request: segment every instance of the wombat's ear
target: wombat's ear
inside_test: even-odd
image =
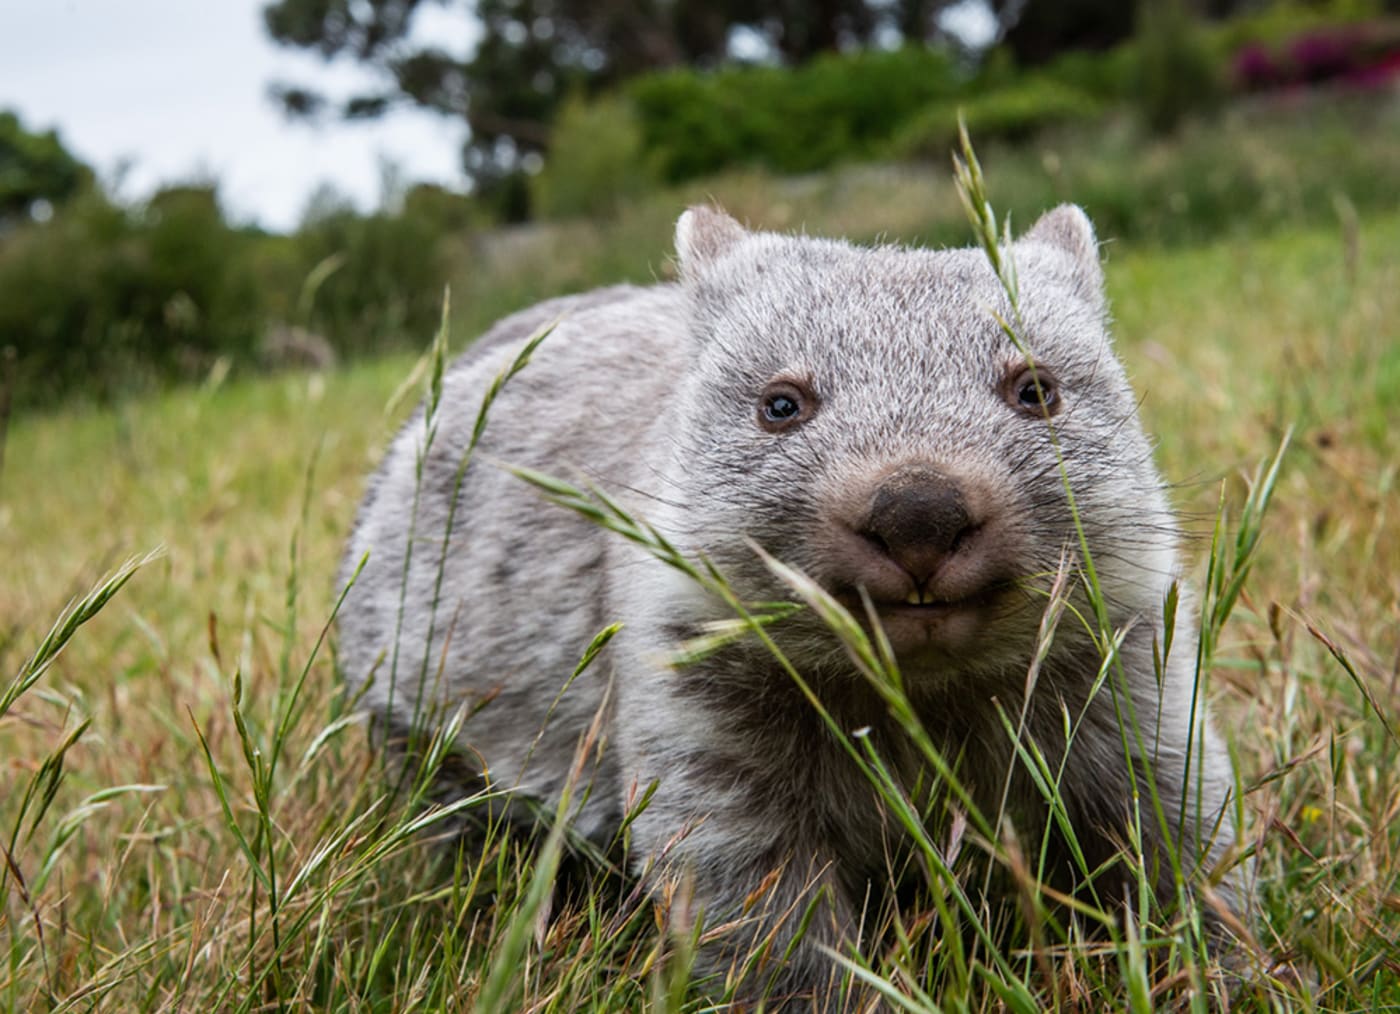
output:
[[[1063,204],[1043,215],[1022,238],[1022,241],[1039,243],[1056,248],[1070,255],[1074,264],[1076,283],[1086,290],[1085,296],[1096,301],[1100,296],[1103,285],[1103,276],[1093,226],[1084,211],[1076,205]]]
[[[714,206],[696,206],[685,211],[676,223],[675,246],[682,276],[691,275],[718,259],[739,243],[747,233],[739,223]]]

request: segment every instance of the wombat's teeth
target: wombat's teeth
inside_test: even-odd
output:
[[[907,604],[917,606],[924,604],[923,594],[916,590],[910,592],[907,596],[905,600]]]

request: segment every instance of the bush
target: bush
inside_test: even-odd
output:
[[[1209,26],[1208,35],[1220,56],[1228,57],[1247,45],[1261,45],[1270,49],[1285,48],[1289,41],[1306,34],[1341,29],[1345,26],[1370,21],[1378,14],[1377,5],[1368,0],[1353,3],[1348,0],[1315,0],[1311,3],[1285,2],[1268,4],[1253,12]]]
[[[1383,88],[1400,76],[1400,21],[1379,21],[1366,23],[1327,26],[1304,31],[1274,45],[1261,40],[1246,43],[1235,53],[1233,70],[1236,85],[1248,91],[1333,82],[1360,89]]]
[[[908,47],[892,52],[869,51],[822,56],[798,68],[740,67],[707,73],[684,69],[637,78],[625,86],[639,117],[645,150],[656,158],[658,171],[668,181],[681,181],[739,165],[758,165],[789,174],[813,171],[840,161],[879,153],[906,119],[934,100],[957,95],[966,82],[949,55],[938,48]]]
[[[174,187],[158,193],[144,209],[128,210],[115,207],[99,193],[90,192],[62,207],[49,222],[16,228],[0,241],[0,334],[17,352],[16,401],[21,404],[38,404],[78,388],[103,398],[117,389],[162,378],[199,375],[221,354],[251,357],[262,319],[261,296],[246,255],[253,238],[226,226],[213,186]]]
[[[1138,59],[1136,99],[1140,114],[1149,128],[1158,133],[1171,132],[1190,114],[1208,111],[1217,106],[1223,92],[1222,71],[1219,59],[1181,0],[1139,0],[1136,48]]]
[[[138,209],[117,207],[98,191],[88,192],[58,208],[50,222],[25,224],[0,233],[0,345],[15,348],[15,402],[21,406],[40,405],[76,392],[100,399],[169,381],[204,377],[220,357],[242,367],[268,362],[268,348],[301,328],[324,335],[336,353],[354,353],[431,335],[438,323],[447,271],[440,249],[442,237],[467,214],[461,197],[410,191],[399,214],[362,215],[344,205],[324,204],[292,238],[228,227],[213,185],[167,187]],[[327,349],[316,347],[315,359],[328,361]],[[291,359],[305,360],[304,347]]]
[[[608,215],[652,186],[656,176],[644,151],[641,130],[629,102],[617,97],[605,97],[591,103],[577,96],[563,103],[552,131],[548,158],[542,171],[531,179],[531,204],[536,217],[553,218]]]
[[[356,354],[432,334],[438,322],[447,275],[440,244],[445,231],[436,219],[410,213],[408,204],[399,216],[381,212],[365,216],[348,207],[332,207],[313,212],[292,240],[296,250],[297,278],[304,279],[291,323],[302,325],[327,337],[338,352]]]
[[[1130,101],[1136,93],[1139,81],[1139,61],[1138,46],[1131,40],[1104,52],[1072,51],[1062,55],[1038,71],[1042,77],[1085,94],[1104,104]]]
[[[403,196],[399,213],[406,217],[425,223],[441,233],[463,233],[490,224],[490,215],[473,197],[433,183],[418,183],[409,187]]]
[[[891,144],[891,154],[903,158],[932,158],[945,160],[957,141],[959,111],[963,116],[971,135],[982,141],[997,140],[1020,141],[1049,126],[1095,119],[1103,114],[1103,104],[1081,91],[1053,80],[1042,79],[1025,81],[960,102],[946,101],[932,104],[902,127]]]
[[[93,184],[92,170],[77,160],[66,148],[54,131],[39,133],[27,130],[14,112],[0,110],[0,228],[17,221],[29,219],[41,201],[49,205],[62,203]]]

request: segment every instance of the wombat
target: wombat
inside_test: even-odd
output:
[[[939,842],[969,802],[1035,851],[1048,839],[1047,880],[1068,882],[1074,847],[1105,904],[1121,903],[1133,877],[1113,857],[1135,847],[1164,900],[1177,891],[1166,846],[1195,880],[1212,873],[1225,906],[1240,906],[1239,874],[1221,869],[1233,848],[1231,763],[1194,690],[1193,619],[1184,594],[1174,619],[1176,651],[1164,651],[1164,606],[1178,577],[1178,532],[1123,370],[1112,351],[1097,240],[1083,211],[1062,205],[1008,247],[1018,282],[1017,308],[980,250],[923,251],[749,231],[715,208],[689,209],[676,226],[677,283],[614,287],[543,303],[499,322],[446,372],[429,442],[422,412],[395,439],[363,502],[346,565],[369,557],[340,614],[341,661],[391,739],[467,705],[452,793],[505,788],[525,820],[554,810],[574,773],[572,830],[604,845],[650,788],[655,792],[631,825],[630,868],[653,884],[681,881],[708,924],[738,927],[702,954],[703,967],[720,973],[761,940],[783,956],[812,897],[817,913],[776,976],[776,990],[830,1000],[832,962],[825,952],[856,940],[873,885],[887,884],[902,828],[803,689],[808,688],[840,730],[863,738],[913,797],[938,780],[844,645],[811,610],[797,610],[766,628],[803,680],[802,687],[757,637],[738,638],[680,664],[676,652],[734,614],[717,596],[626,540],[542,497],[501,462],[606,488],[689,558],[710,561],[745,603],[796,600],[763,553],[803,573],[887,640],[915,715],[968,794],[960,802],[922,803]],[[501,390],[473,459],[460,471],[486,389],[531,337],[554,325],[529,364]],[[1016,745],[1017,734],[1047,759],[1077,843],[1072,849]],[[1118,654],[1107,666],[1082,578],[1087,548]],[[1069,605],[1036,664],[1051,587],[1067,559]],[[624,626],[589,670],[565,687],[586,645],[615,620]]]

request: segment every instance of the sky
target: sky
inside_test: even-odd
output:
[[[465,186],[459,159],[465,129],[440,116],[408,110],[377,121],[316,127],[289,122],[267,92],[273,81],[297,81],[343,94],[374,80],[352,63],[327,65],[317,57],[276,47],[262,30],[261,10],[267,0],[0,0],[0,107],[16,110],[27,130],[57,129],[63,143],[126,199],[141,200],[162,184],[214,178],[231,219],[276,230],[293,229],[315,188],[327,181],[365,210],[380,203],[386,159],[408,180]],[[424,25],[452,48],[452,35],[465,36],[471,27],[459,16]]]
[[[27,130],[56,129],[67,148],[92,167],[121,200],[140,201],[163,184],[215,180],[230,219],[284,232],[296,226],[313,192],[326,182],[365,211],[380,204],[388,164],[402,180],[435,182],[464,189],[459,157],[466,128],[441,116],[405,109],[385,118],[350,124],[330,120],[319,127],[288,121],[267,91],[273,81],[297,82],[343,96],[374,84],[367,71],[346,60],[328,66],[316,56],[275,46],[263,32],[261,10],[267,0],[0,0],[0,108],[17,110]],[[422,7],[414,32],[458,53],[473,46],[474,23],[435,5]],[[965,0],[945,16],[945,26],[971,40],[995,29],[980,0]]]

